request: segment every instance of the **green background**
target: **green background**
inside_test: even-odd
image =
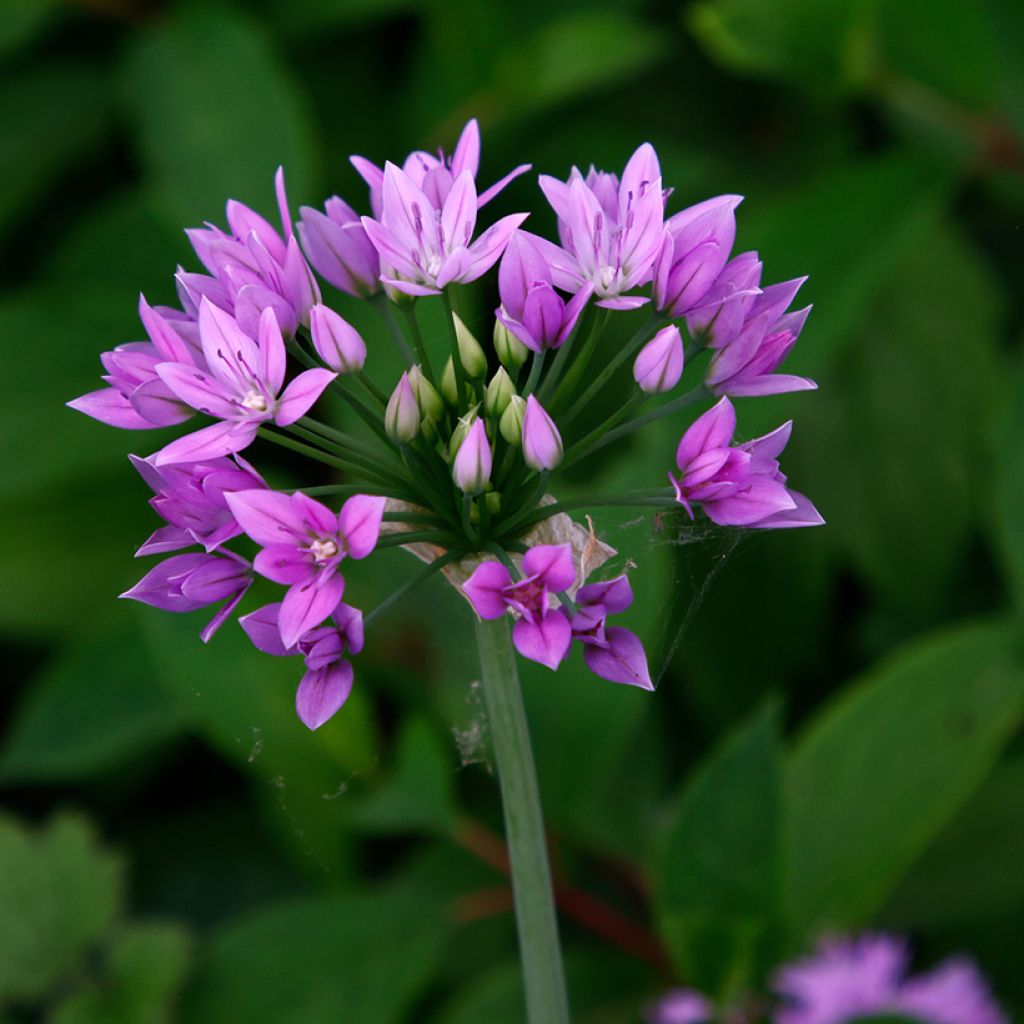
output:
[[[285,164],[293,209],[336,192],[365,210],[365,192],[346,156],[389,157],[453,142],[468,116],[481,119],[485,185],[522,160],[563,178],[573,163],[618,169],[641,140],[656,144],[675,209],[717,193],[743,193],[737,249],[759,249],[770,281],[810,273],[802,296],[816,305],[790,364],[820,381],[819,393],[739,402],[744,437],[796,419],[785,470],[828,519],[825,528],[742,538],[643,518],[599,516],[598,529],[637,565],[632,619],[662,676],[655,696],[596,680],[576,661],[558,673],[523,671],[557,873],[575,1019],[588,1024],[636,1021],[642,1005],[674,982],[692,983],[729,1002],[825,928],[885,927],[911,934],[923,967],[958,949],[977,957],[1006,1006],[1024,1015],[1024,755],[1020,734],[1024,592],[1024,74],[1024,7],[1014,0],[704,0],[700,3],[275,0],[232,6],[111,0],[0,0],[0,345],[0,638],[5,662],[0,750],[0,1021],[515,1024],[522,1021],[509,890],[495,859],[501,812],[488,759],[467,608],[438,582],[379,622],[357,664],[357,692],[336,720],[310,735],[292,714],[296,665],[256,654],[232,624],[204,649],[196,621],[115,600],[143,571],[131,554],[157,523],[125,454],[155,451],[165,435],[126,435],[71,412],[62,403],[96,386],[99,352],[138,337],[137,295],[172,304],[175,264],[196,268],[180,228],[222,219],[229,195],[272,214],[272,171]],[[657,485],[669,468],[681,424],[668,424],[574,474],[588,491]],[[359,566],[349,590],[373,608],[413,567],[394,550]],[[327,287],[324,297],[366,329],[371,369],[384,384],[395,363],[375,320]],[[513,184],[487,213],[533,209],[536,231],[554,226],[530,175]],[[257,451],[277,482],[300,468]],[[488,330],[484,303],[469,326]]]

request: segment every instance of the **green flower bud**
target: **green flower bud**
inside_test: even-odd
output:
[[[513,395],[499,421],[499,431],[507,443],[516,447],[520,447],[522,443],[522,429],[526,406],[526,402],[519,395]]]
[[[453,361],[449,356],[442,373],[440,384],[440,390],[445,400],[453,407],[457,407],[459,403],[458,398]]]
[[[460,356],[465,375],[471,379],[475,379],[485,376],[487,369],[487,359],[484,351],[478,342],[457,314],[453,313],[453,318]]]
[[[486,504],[487,509],[490,515],[496,516],[500,513],[502,505],[500,492],[494,491],[490,491],[484,494],[483,499]]]
[[[515,374],[525,363],[529,355],[529,349],[513,336],[499,320],[495,320],[493,335],[493,340],[495,351],[502,365]]]
[[[485,411],[488,416],[499,416],[505,411],[512,396],[516,394],[515,386],[503,366],[499,368],[486,387],[484,405]]]
[[[424,419],[435,421],[444,414],[444,403],[441,396],[421,371],[420,365],[415,365],[408,372],[409,381],[415,395]]]

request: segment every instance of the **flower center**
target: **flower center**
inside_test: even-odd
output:
[[[338,545],[334,539],[328,538],[323,539],[316,539],[311,542],[309,549],[317,563],[321,563],[333,558],[338,554]]]
[[[252,388],[247,393],[243,399],[241,404],[246,408],[252,411],[261,412],[267,411],[267,400],[265,394]]]

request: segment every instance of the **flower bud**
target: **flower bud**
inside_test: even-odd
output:
[[[469,379],[476,379],[485,375],[487,370],[487,360],[485,352],[459,316],[453,312],[453,318],[459,353],[464,372]]]
[[[419,365],[415,365],[408,372],[409,381],[424,419],[434,421],[438,420],[444,414],[444,403],[440,394],[423,374]]]
[[[385,429],[390,439],[397,444],[410,443],[420,430],[421,411],[407,373],[403,373],[389,401],[385,411]]]
[[[453,465],[452,473],[455,484],[466,494],[475,494],[483,490],[490,478],[492,463],[492,456],[486,433],[484,420],[477,418],[469,429],[457,452]]]
[[[501,496],[500,492],[494,491],[488,491],[483,497],[484,502],[490,515],[496,516],[500,513],[502,504]]]
[[[313,345],[322,362],[331,369],[341,373],[351,373],[361,370],[365,362],[367,351],[365,343],[358,332],[338,314],[324,304],[315,304],[310,310],[310,327]]]
[[[518,371],[524,364],[529,354],[529,350],[516,338],[511,333],[500,321],[496,319],[493,334],[493,340],[495,351],[501,364],[513,373]]]
[[[526,399],[522,430],[522,443],[524,460],[530,468],[540,471],[550,471],[561,462],[563,455],[563,447],[560,435],[552,419],[534,396],[531,395]]]
[[[458,391],[456,383],[453,360],[449,356],[442,373],[440,384],[440,391],[444,398],[451,406],[458,407]]]
[[[505,411],[512,396],[516,394],[515,386],[503,366],[499,368],[487,386],[485,393],[484,406],[487,416],[499,416]]]
[[[520,447],[522,443],[522,437],[524,417],[526,407],[526,403],[519,395],[513,395],[499,421],[499,431],[507,443],[516,447]]]
[[[675,387],[682,375],[684,367],[684,351],[682,339],[678,327],[671,325],[660,330],[641,350],[637,356],[633,368],[633,377],[642,391],[652,394],[668,391]]]
[[[448,442],[448,455],[449,461],[453,460],[458,450],[473,424],[478,417],[478,406],[473,406],[464,416],[459,418]]]

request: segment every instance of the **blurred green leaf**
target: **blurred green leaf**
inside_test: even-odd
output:
[[[102,69],[83,63],[56,63],[42,65],[8,79],[0,90],[0,122],[5,127],[0,140],[0,176],[5,183],[0,196],[0,237],[84,156],[101,147],[111,125],[108,82]],[[40,2],[36,6],[41,14],[47,13],[48,4]],[[7,27],[7,10],[0,22]]]
[[[780,913],[782,818],[782,752],[777,709],[772,705],[743,727],[693,773],[683,789],[664,832],[654,871],[656,913],[680,975],[700,990],[722,996],[736,993],[759,978],[761,971],[771,964],[772,944],[778,937]]]
[[[135,108],[141,151],[162,208],[172,228],[220,219],[226,198],[238,198],[276,221],[272,179],[277,165],[284,165],[293,207],[312,196],[319,171],[315,135],[305,97],[281,60],[265,27],[230,7],[191,5],[175,12],[170,19],[153,21],[151,28],[136,35],[128,60],[128,90]]]
[[[6,732],[0,758],[0,779],[9,782],[72,780],[92,776],[139,755],[180,732],[185,720],[181,708],[156,682],[153,663],[137,631],[125,629],[115,635],[91,637],[74,648],[33,679],[11,725]]]
[[[788,819],[788,903],[796,936],[818,926],[851,927],[862,923],[877,909],[919,855],[979,785],[1021,717],[1024,673],[1015,658],[1016,630],[999,622],[965,626],[914,644],[845,690],[816,717],[793,751],[787,771],[786,800]]]
[[[60,1004],[50,1020],[50,1024],[167,1024],[174,1019],[173,1004],[186,972],[191,946],[188,935],[179,926],[159,924],[131,925],[121,930],[105,953],[103,979],[99,985],[92,985],[74,994]]]
[[[391,891],[312,900],[265,909],[227,926],[211,937],[183,1015],[192,1024],[222,1024],[227,1021],[245,1021],[249,1024],[370,1024],[398,1024],[428,982],[439,959],[447,927],[439,900],[430,892],[399,887]]]
[[[997,542],[1002,556],[1001,565],[1018,609],[1024,613],[1024,491],[1024,362],[1021,362],[1009,378],[1006,399],[1000,412],[994,445],[995,457],[995,498],[993,518]]]
[[[9,1000],[37,998],[76,967],[91,945],[105,932],[120,909],[122,894],[121,866],[117,858],[100,847],[91,826],[81,818],[61,814],[39,829],[30,829],[11,817],[0,818],[0,1007]]]
[[[795,81],[822,93],[858,84],[864,76],[871,45],[873,11],[877,0],[820,0],[810,3],[800,0],[702,0],[687,9],[686,16],[691,28],[710,54],[725,66],[743,73]]]
[[[1020,868],[1024,860],[1024,818],[1021,814],[1021,795],[1024,791],[1024,757],[1015,756],[996,768],[956,819],[937,838],[890,899],[883,914],[885,922],[902,929],[920,929],[995,916],[1014,908],[1024,909],[1024,875]]]
[[[380,789],[361,801],[351,817],[354,825],[374,831],[389,832],[427,831],[447,836],[455,825],[454,762],[450,745],[446,748],[429,722],[419,718],[410,718],[404,724],[397,741],[395,770]]]
[[[15,51],[28,46],[51,25],[60,6],[60,0],[4,0],[3,18],[0,22],[0,55],[7,57]]]
[[[864,324],[865,308],[887,283],[895,267],[908,258],[918,259],[921,244],[939,217],[950,183],[947,172],[929,159],[905,152],[843,165],[802,186],[782,201],[743,204],[739,243],[743,249],[757,248],[770,271],[769,280],[781,280],[807,274],[811,277],[798,296],[797,305],[813,302],[816,307],[786,368],[815,377],[832,364],[842,348],[850,343]]]
[[[433,1020],[431,1024],[479,1024],[482,1020],[492,1024],[521,1024],[525,1017],[525,1007],[521,969],[518,961],[512,961],[492,969],[482,976],[468,979],[463,988]]]
[[[817,441],[800,445],[811,464],[803,479],[816,481],[814,494],[829,524],[829,539],[844,548],[870,582],[896,607],[920,616],[935,609],[950,592],[969,536],[977,498],[991,476],[980,453],[986,450],[997,381],[998,294],[986,270],[965,241],[945,230],[929,234],[921,248],[893,269],[883,295],[864,320],[859,339],[823,382],[831,399],[812,403],[801,433]]]

